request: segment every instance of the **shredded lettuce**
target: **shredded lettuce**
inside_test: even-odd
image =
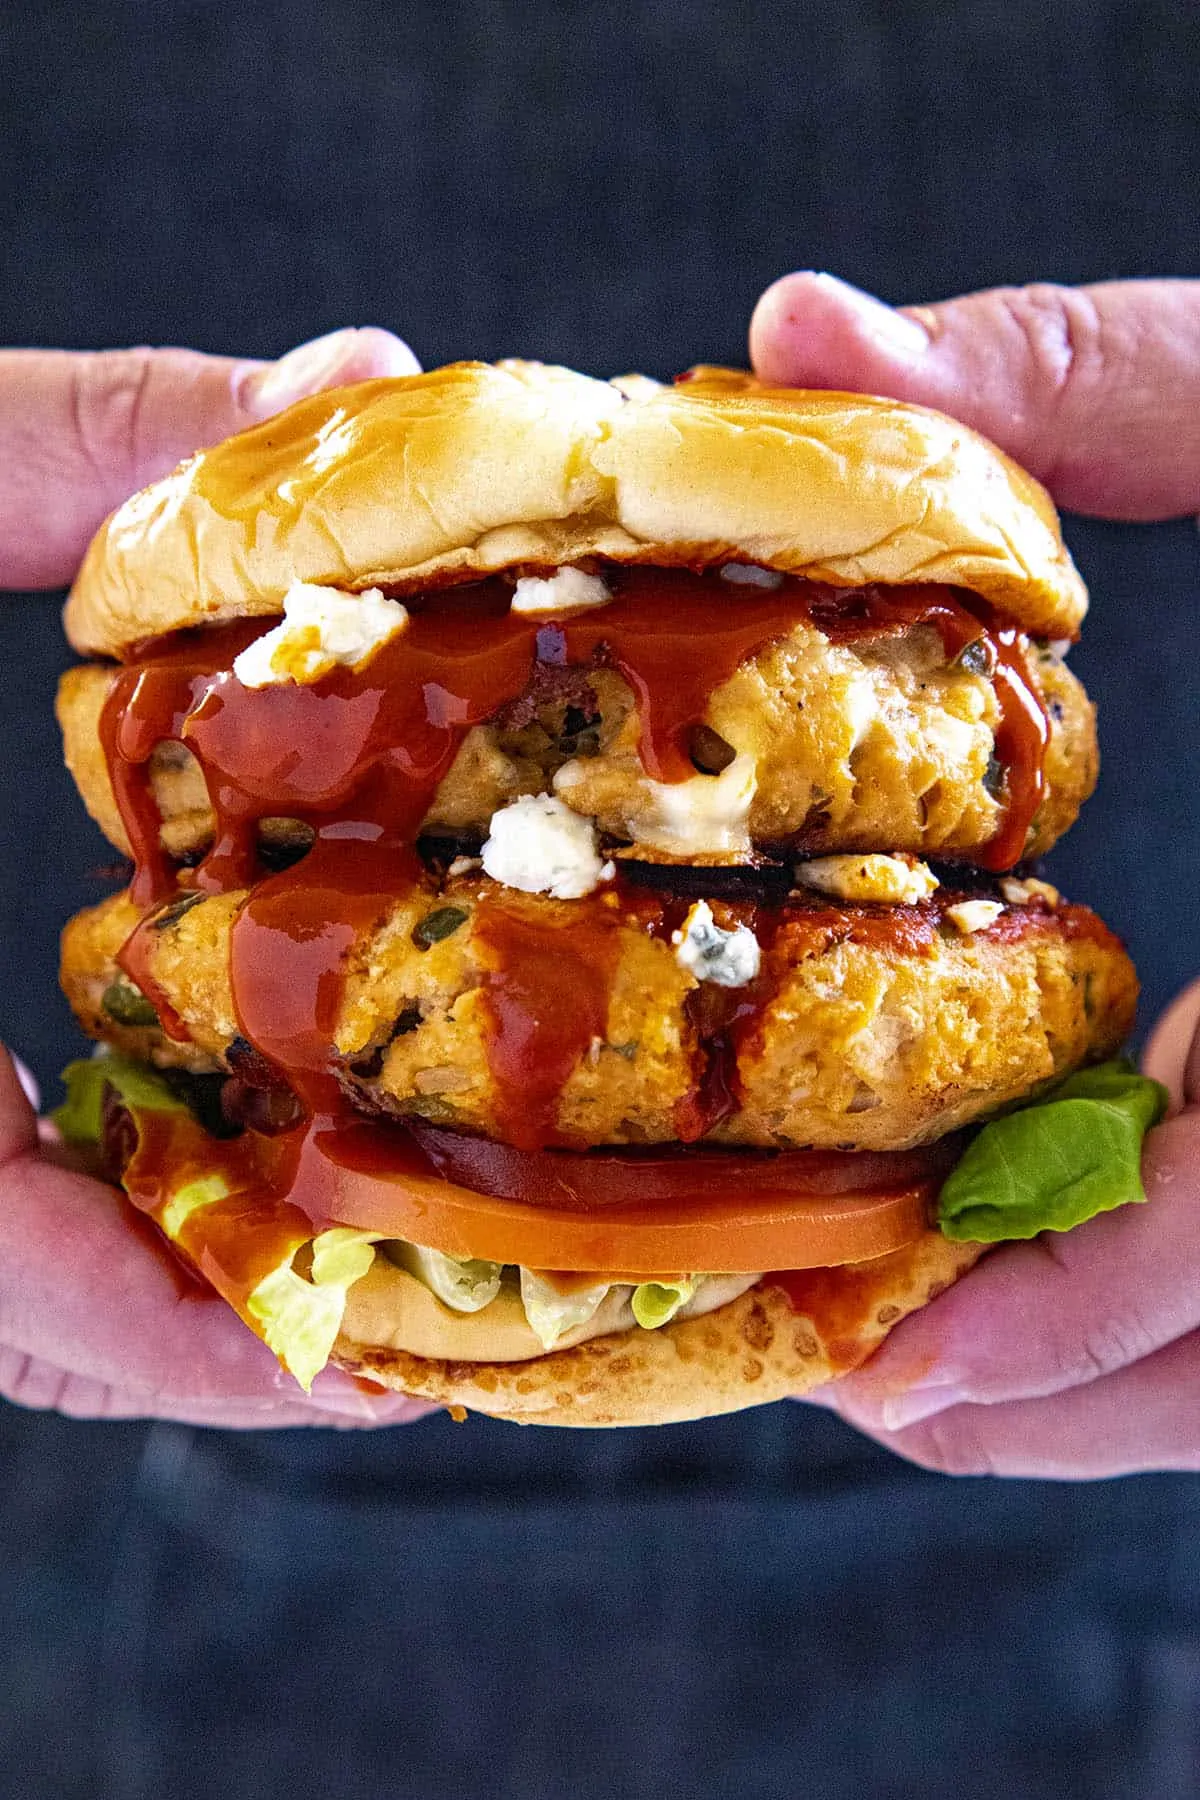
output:
[[[441,1301],[453,1310],[464,1313],[476,1313],[497,1297],[501,1283],[503,1265],[482,1259],[459,1259],[438,1251],[406,1243],[394,1243],[389,1250],[389,1257],[420,1281]]]
[[[177,1189],[161,1209],[159,1219],[160,1226],[170,1239],[177,1240],[187,1219],[197,1210],[227,1198],[230,1192],[229,1184],[222,1175],[215,1173],[191,1181]]]
[[[522,1267],[519,1273],[521,1296],[528,1322],[544,1349],[548,1351],[568,1332],[590,1321],[607,1295],[611,1284],[607,1281],[591,1287],[578,1289],[564,1294],[533,1271]]]
[[[311,1241],[311,1276],[306,1279],[295,1270],[296,1247],[256,1285],[244,1301],[228,1292],[225,1296],[248,1325],[261,1335],[282,1364],[306,1390],[327,1362],[341,1326],[348,1290],[370,1268],[378,1235],[340,1226],[318,1233]],[[139,1130],[141,1117],[149,1112],[173,1112],[190,1118],[190,1111],[164,1078],[142,1064],[111,1054],[98,1059],[72,1063],[63,1073],[68,1098],[53,1116],[65,1139],[79,1143],[97,1143],[102,1135],[104,1087],[114,1088]],[[153,1215],[168,1238],[178,1242],[186,1224],[205,1208],[231,1197],[232,1191],[224,1174],[214,1169],[211,1173],[196,1175],[162,1198]],[[249,1217],[245,1229],[254,1230]]]
[[[634,1316],[638,1324],[649,1331],[667,1324],[694,1295],[699,1284],[699,1278],[681,1278],[677,1280],[662,1280],[640,1284],[634,1290],[631,1303]]]
[[[341,1327],[349,1288],[371,1268],[377,1234],[337,1226],[313,1238],[311,1280],[298,1275],[290,1258],[264,1277],[248,1296],[247,1312],[266,1344],[307,1392],[317,1374],[326,1366]]]
[[[1144,1134],[1163,1116],[1169,1096],[1160,1084],[1140,1075],[1129,1061],[1118,1059],[1073,1074],[1032,1105],[993,1120],[981,1129],[941,1189],[938,1218],[941,1231],[952,1240],[984,1242],[1031,1238],[1043,1230],[1066,1231],[1100,1213],[1147,1199],[1139,1172]]]

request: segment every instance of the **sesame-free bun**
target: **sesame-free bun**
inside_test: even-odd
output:
[[[558,565],[588,556],[695,567],[741,559],[842,586],[936,580],[971,588],[1037,636],[1070,637],[1086,609],[1086,592],[1062,541],[1054,508],[1041,486],[977,433],[938,412],[872,396],[768,388],[739,372],[701,367],[675,387],[630,377],[611,384],[555,367],[515,361],[494,365],[465,361],[418,376],[376,380],[322,393],[192,459],[117,509],[92,542],[66,608],[67,635],[79,652],[122,657],[139,641],[195,625],[279,613],[286,588],[296,579],[359,590],[379,584],[398,594],[524,565]]]
[[[519,1422],[573,1426],[642,1426],[697,1419],[807,1393],[866,1360],[901,1319],[933,1299],[979,1260],[981,1244],[955,1244],[931,1229],[905,1248],[866,1263],[810,1272],[797,1307],[779,1287],[764,1282],[713,1312],[647,1332],[637,1327],[524,1361],[433,1360],[404,1350],[407,1301],[417,1284],[377,1259],[369,1273],[352,1287],[333,1360],[344,1369],[421,1399]]]

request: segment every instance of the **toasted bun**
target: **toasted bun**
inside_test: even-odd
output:
[[[933,1229],[907,1248],[867,1263],[807,1275],[805,1309],[795,1309],[781,1289],[763,1283],[714,1312],[653,1331],[631,1329],[523,1362],[472,1362],[422,1359],[388,1344],[403,1329],[393,1310],[402,1287],[367,1277],[353,1289],[333,1358],[342,1368],[419,1398],[518,1422],[584,1427],[664,1424],[720,1414],[805,1393],[863,1363],[902,1318],[928,1303],[975,1263],[983,1246],[953,1244]]]
[[[193,459],[119,508],[93,541],[67,605],[67,634],[79,652],[123,656],[137,641],[204,623],[277,613],[293,579],[359,589],[382,584],[396,592],[469,579],[522,564],[555,565],[590,555],[689,567],[742,558],[841,586],[935,580],[972,588],[1038,636],[1074,636],[1086,608],[1086,592],[1061,539],[1055,510],[1042,488],[986,440],[938,412],[870,396],[767,388],[740,372],[703,368],[672,388],[634,377],[612,384],[537,363],[456,363],[429,373],[324,392]]]

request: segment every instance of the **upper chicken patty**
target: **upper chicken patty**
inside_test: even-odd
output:
[[[813,854],[881,849],[970,860],[992,840],[1005,814],[1004,776],[993,755],[1000,712],[994,676],[983,659],[947,658],[936,630],[926,624],[837,643],[812,624],[801,623],[745,661],[713,694],[690,746],[696,776],[677,789],[647,780],[639,756],[639,719],[629,684],[613,670],[588,670],[573,695],[513,706],[509,714],[468,732],[425,817],[424,831],[482,838],[494,812],[520,795],[550,791],[633,854],[662,860],[739,861],[757,849],[800,846]],[[1096,781],[1097,754],[1093,707],[1055,648],[1029,644],[1025,666],[1046,713],[1045,792],[1020,855],[1041,855],[1069,828]],[[101,745],[100,717],[118,671],[86,664],[65,674],[57,701],[66,759],[90,813],[116,848],[129,850]],[[201,768],[185,746],[165,741],[151,758],[150,773],[166,851],[192,862],[212,840],[213,821]],[[288,844],[304,832],[295,820],[266,818],[261,832],[268,845]]]

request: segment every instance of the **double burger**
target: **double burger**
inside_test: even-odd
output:
[[[1074,1227],[1097,1211],[1142,1197],[1137,1152],[1161,1093],[1113,1058],[1133,1019],[1137,979],[1117,937],[1035,873],[1095,784],[1093,709],[1064,659],[1087,604],[1046,493],[994,447],[942,414],[869,396],[769,389],[740,372],[700,367],[671,386],[512,362],[472,363],[325,392],[193,459],[119,508],[93,541],[66,608],[67,634],[84,657],[59,692],[67,761],[91,815],[130,863],[128,886],[66,926],[62,983],[97,1053],[71,1066],[60,1123],[304,1386],[328,1363],[427,1400],[527,1422],[606,1426],[687,1419],[802,1393],[861,1363],[899,1320],[964,1274],[990,1242]]]

